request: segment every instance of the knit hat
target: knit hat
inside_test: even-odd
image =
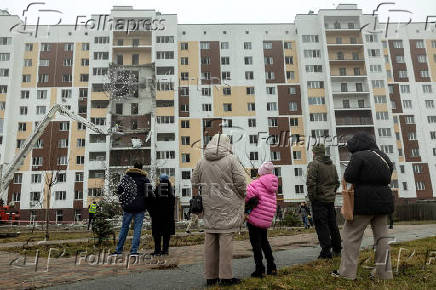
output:
[[[272,174],[273,172],[274,166],[272,162],[264,162],[258,170],[258,173],[260,176],[268,174]]]
[[[159,178],[160,180],[160,182],[164,183],[168,182],[169,178],[169,177],[166,173],[162,173]]]
[[[325,146],[322,144],[317,144],[312,147],[312,150],[316,157],[317,156],[324,156],[325,154]]]

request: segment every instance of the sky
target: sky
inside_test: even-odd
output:
[[[377,8],[378,4],[389,2],[395,4],[383,5],[379,14],[381,22],[385,22],[388,15],[391,22],[408,21],[410,17],[414,22],[426,22],[426,15],[435,15],[431,22],[436,20],[436,0],[387,0],[383,1],[367,0],[341,1],[321,0],[289,1],[270,0],[266,1],[230,0],[208,1],[180,0],[139,1],[129,0],[38,0],[31,1],[19,0],[0,0],[0,9],[6,9],[12,14],[21,15],[29,3],[36,2],[41,2],[46,4],[33,6],[34,8],[28,12],[29,18],[29,25],[32,18],[36,19],[39,14],[41,19],[39,24],[55,24],[62,18],[62,24],[74,24],[78,15],[109,14],[112,6],[132,6],[136,9],[154,9],[164,14],[177,14],[179,24],[238,23],[287,23],[294,22],[295,14],[306,14],[311,10],[317,13],[319,9],[333,9],[340,3],[349,3],[358,4],[363,13],[370,14]],[[38,9],[55,9],[61,11],[63,15],[53,12],[38,12]],[[408,10],[409,12],[399,12],[387,11],[391,9],[397,9]]]

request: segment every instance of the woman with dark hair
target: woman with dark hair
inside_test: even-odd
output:
[[[344,176],[345,181],[354,185],[354,202],[353,219],[345,222],[342,236],[343,240],[343,247],[341,259],[341,263],[339,271],[333,271],[332,275],[336,277],[341,277],[352,280],[356,279],[359,251],[364,232],[368,224],[370,224],[373,232],[374,240],[374,244],[376,248],[375,255],[375,261],[376,267],[372,274],[381,279],[392,279],[393,277],[388,243],[387,226],[387,221],[388,215],[392,213],[394,209],[393,198],[391,190],[389,186],[393,169],[393,164],[385,153],[379,150],[373,137],[365,133],[358,133],[351,138],[347,143],[347,148],[352,154],[351,159],[345,171]]]
[[[154,194],[155,196],[152,202],[151,209],[152,229],[152,233],[155,245],[155,249],[153,255],[169,255],[169,248],[170,236],[175,234],[175,225],[174,216],[175,198],[172,186],[167,174],[161,174],[159,184],[156,188]]]

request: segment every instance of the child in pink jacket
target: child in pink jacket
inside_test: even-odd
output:
[[[248,212],[247,225],[249,232],[250,241],[254,252],[255,270],[251,275],[253,277],[262,277],[265,273],[265,268],[262,261],[263,259],[262,254],[262,250],[267,261],[267,275],[276,275],[277,271],[272,252],[272,250],[267,238],[267,229],[271,226],[273,218],[276,212],[277,203],[276,194],[278,187],[278,179],[273,173],[274,168],[272,162],[264,162],[258,170],[259,177],[251,182],[247,187],[247,193],[245,199],[245,201],[249,208],[246,212]]]

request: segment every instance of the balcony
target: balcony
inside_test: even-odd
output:
[[[335,107],[334,110],[339,111],[351,111],[355,110],[359,111],[364,110],[371,110],[371,107],[369,106],[351,106],[347,107],[341,106],[339,107]]]
[[[350,75],[344,74],[346,75],[340,74],[332,74],[329,76],[333,79],[339,80],[342,79],[351,80],[349,81],[359,79],[365,78],[369,77],[365,74],[355,74],[353,75],[349,74]]]
[[[363,111],[362,110],[354,111],[342,111],[338,110],[340,111],[335,111],[336,122],[336,126],[347,127],[347,126],[360,127],[372,126],[373,124],[372,116],[371,111],[367,110]]]

